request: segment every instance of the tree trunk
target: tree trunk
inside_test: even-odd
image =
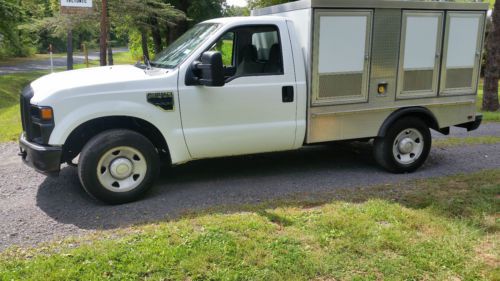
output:
[[[498,84],[500,76],[500,0],[497,0],[494,6],[491,29],[488,36],[486,44],[487,52],[486,64],[484,73],[485,73],[483,93],[483,100],[482,109],[485,111],[496,111],[500,109],[499,99]]]
[[[180,20],[173,24],[168,24],[168,44],[170,44],[176,40],[178,38],[186,31],[187,31],[188,25],[188,24],[187,20]]]
[[[72,70],[73,68],[73,38],[71,26],[68,30],[67,37],[67,70]]]
[[[173,42],[185,32],[187,31],[188,27],[188,22],[186,18],[181,18],[171,24],[167,24],[168,36],[167,40],[169,45]],[[174,7],[187,14],[187,11],[191,4],[191,0],[182,0],[178,2],[178,4]]]
[[[108,51],[107,49],[108,55],[108,65],[114,65],[113,56],[112,48],[110,44],[108,46]]]
[[[170,27],[170,24],[167,23],[165,26],[164,32],[165,31],[164,35],[165,39],[165,46],[167,47],[173,42],[171,42],[169,37],[170,33],[169,31]]]
[[[107,23],[107,0],[102,0],[101,14],[100,29],[100,65],[105,67],[106,63],[107,41],[108,34],[107,29],[108,24]]]
[[[167,46],[171,44],[175,41],[175,30],[176,24],[174,23],[168,23],[167,26]]]
[[[160,28],[158,25],[158,20],[157,22],[156,18],[152,18],[151,21],[151,29],[153,41],[155,55],[162,51],[162,41]]]
[[[114,65],[112,48],[111,43],[111,23],[109,19],[109,6],[106,7],[107,17],[107,51],[108,59],[107,57],[108,63],[108,65]]]
[[[141,45],[143,53],[143,56],[146,61],[146,58],[149,62],[150,57],[149,59],[148,41],[148,35],[146,30],[144,29],[142,30],[141,31]]]

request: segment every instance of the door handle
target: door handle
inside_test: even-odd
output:
[[[293,86],[283,86],[282,89],[282,102],[285,103],[290,103],[294,101],[294,90]]]

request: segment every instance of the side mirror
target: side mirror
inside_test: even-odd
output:
[[[220,52],[212,51],[207,51],[202,54],[201,58],[201,62],[195,62],[194,68],[199,70],[199,76],[198,83],[205,86],[217,87],[224,86],[225,82],[224,71],[223,65],[222,56]]]

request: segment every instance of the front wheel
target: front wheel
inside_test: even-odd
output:
[[[430,131],[426,123],[420,119],[415,117],[405,117],[393,123],[386,133],[385,137],[376,138],[374,142],[374,155],[377,162],[387,170],[396,173],[412,172],[423,165],[429,154],[432,141]]]
[[[119,204],[137,200],[151,187],[158,172],[159,162],[158,154],[152,143],[145,136],[133,131],[132,130],[111,130],[100,133],[89,141],[82,150],[78,167],[78,172],[81,183],[85,190],[92,196],[104,202],[111,204]]]

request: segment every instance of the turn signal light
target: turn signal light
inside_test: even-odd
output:
[[[53,119],[53,112],[51,108],[45,107],[40,109],[40,115],[41,119],[45,121],[49,121]]]

